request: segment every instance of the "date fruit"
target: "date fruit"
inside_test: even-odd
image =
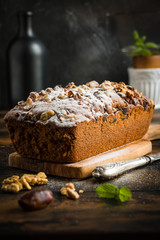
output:
[[[53,200],[53,195],[51,191],[49,190],[33,190],[31,191],[26,193],[22,195],[18,201],[19,205],[25,210],[30,211],[41,209],[47,207],[49,203]]]

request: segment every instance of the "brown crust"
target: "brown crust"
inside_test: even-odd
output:
[[[151,106],[144,110],[143,106],[135,106],[128,114],[123,114],[120,110],[114,114],[112,114],[105,119],[104,116],[100,116],[97,120],[93,119],[89,122],[86,121],[77,123],[77,126],[73,127],[57,127],[50,125],[35,124],[30,122],[25,122],[13,120],[6,123],[12,141],[15,149],[18,153],[24,157],[28,157],[45,161],[61,163],[76,162],[113,148],[115,148],[136,140],[142,138],[147,131],[152,118],[154,106]]]

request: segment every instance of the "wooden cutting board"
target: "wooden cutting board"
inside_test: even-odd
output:
[[[9,157],[8,162],[10,167],[14,167],[23,169],[37,172],[44,171],[46,174],[66,177],[71,178],[85,178],[91,176],[91,174],[95,167],[96,167],[103,164],[118,161],[123,161],[133,159],[142,156],[151,152],[152,150],[152,145],[151,141],[143,139],[142,139],[120,147],[102,153],[75,163],[61,164],[52,163],[48,162],[41,161],[29,158],[25,158],[21,157],[18,153],[15,152],[9,155]]]
[[[147,132],[143,138],[149,140],[153,140],[160,139],[160,124],[156,123],[151,123]]]

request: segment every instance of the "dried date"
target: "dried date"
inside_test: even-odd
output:
[[[41,209],[47,207],[49,203],[53,200],[53,195],[51,191],[49,190],[34,190],[29,192],[28,192],[22,195],[18,201],[19,205],[25,210],[27,211],[31,211]]]

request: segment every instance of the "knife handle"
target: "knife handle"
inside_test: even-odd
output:
[[[146,155],[147,156],[142,157],[127,161],[116,162],[112,163],[105,164],[97,167],[93,170],[92,175],[93,177],[97,178],[110,179],[115,177],[121,174],[122,174],[128,170],[130,170],[147,164],[151,162],[151,158],[150,157]]]

